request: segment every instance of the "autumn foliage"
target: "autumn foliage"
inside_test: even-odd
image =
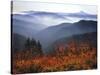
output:
[[[55,55],[44,55],[41,49],[43,48],[41,47],[39,41],[37,45],[36,46],[36,42],[32,43],[33,44],[30,48],[29,41],[29,39],[27,40],[28,44],[25,49],[26,49],[28,50],[19,51],[15,53],[14,52],[12,64],[13,65],[12,68],[12,73],[16,74],[21,73],[30,73],[47,72],[64,71],[74,70],[78,70],[93,69],[97,68],[97,51],[96,47],[91,46],[91,43],[88,41],[80,42],[77,44],[78,43],[74,40],[72,40],[67,43],[63,44],[59,44],[55,45],[55,46],[54,50],[56,51]],[[35,54],[36,52],[36,56]],[[37,46],[38,45],[40,46]]]

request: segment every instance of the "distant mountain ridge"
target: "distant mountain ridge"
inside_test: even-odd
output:
[[[97,32],[97,22],[96,21],[92,21],[88,20],[90,21],[82,20],[81,21],[74,23],[63,23],[59,25],[49,27],[37,33],[35,36],[36,39],[40,40],[45,50],[47,48],[49,44],[53,43],[55,40],[65,37],[69,37],[69,36],[81,34],[93,32]]]
[[[97,15],[93,14],[86,13],[82,11],[74,13],[64,13],[48,12],[32,11],[24,11],[24,12],[16,14],[11,14],[12,18],[12,21],[13,33],[16,33],[27,38],[27,37],[32,38],[36,38],[34,39],[38,40],[42,43],[44,51],[46,50],[48,46],[54,42],[55,40],[60,39],[64,37],[68,37],[74,35],[82,34],[86,33],[95,32],[97,31],[97,21],[94,21],[97,19]],[[79,21],[75,22],[72,20],[77,20],[74,18],[78,18]],[[69,19],[72,18],[74,19]]]
[[[93,14],[89,14],[82,11],[74,13],[65,13],[51,12],[36,11],[24,11],[24,12],[13,14],[11,14],[12,18],[13,32],[16,33],[20,34],[24,36],[29,37],[27,36],[33,37],[35,33],[36,34],[39,30],[40,31],[48,27],[61,24],[62,23],[71,23],[75,21],[75,22],[79,20],[85,19],[86,20],[96,20],[97,16],[98,15]]]
[[[57,40],[48,47],[50,52],[48,52],[48,54],[51,53],[52,54],[56,54],[54,53],[58,51],[55,50],[59,50],[61,46],[62,50],[64,50],[66,52],[69,50],[73,50],[71,49],[75,48],[75,51],[76,53],[80,51],[80,50],[84,50],[82,51],[86,50],[89,51],[87,50],[92,50],[93,48],[97,48],[97,32],[89,32],[91,33],[87,33],[75,35],[69,37],[65,37]]]
[[[43,49],[43,52],[46,53],[49,51],[51,50],[47,48],[49,48],[49,46],[50,46],[57,40],[64,38],[65,38],[76,35],[81,35],[86,33],[97,32],[97,22],[95,21],[88,20],[90,21],[84,20],[80,20],[79,22],[71,23],[64,23],[57,25],[46,28],[40,31],[32,37],[35,38],[37,40],[39,40],[42,45]],[[20,50],[24,48],[24,44],[26,39],[26,37],[17,33],[13,33],[13,37],[14,35],[13,39],[14,47],[16,50],[20,49]]]

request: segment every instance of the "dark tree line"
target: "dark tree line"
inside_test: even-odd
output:
[[[25,46],[25,50],[26,50],[30,51],[33,55],[42,55],[43,54],[42,50],[42,46],[40,42],[41,41],[36,41],[36,40],[32,38],[33,39],[28,38],[26,41]]]

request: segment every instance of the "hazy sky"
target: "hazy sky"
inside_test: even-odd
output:
[[[84,5],[75,5],[67,4],[53,3],[45,3],[41,2],[43,3],[39,2],[25,1],[14,1],[13,4],[13,13],[18,13],[24,11],[41,11],[56,12],[60,12],[69,13],[73,13],[83,11],[90,14],[97,14],[97,7],[96,6]]]

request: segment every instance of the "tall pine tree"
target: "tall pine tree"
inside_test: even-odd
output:
[[[32,38],[30,42],[30,44],[32,48],[36,47],[36,43],[35,39]]]
[[[30,41],[29,37],[26,41],[25,45],[25,49],[27,49],[29,53],[35,55],[35,56],[38,55],[42,55],[43,54],[42,50],[42,46],[39,40],[37,43],[36,40],[32,38]]]
[[[42,50],[42,46],[40,42],[38,40],[37,45],[38,51],[41,56],[43,54]]]
[[[25,45],[25,49],[30,49],[30,41],[31,41],[29,37],[26,41]]]

